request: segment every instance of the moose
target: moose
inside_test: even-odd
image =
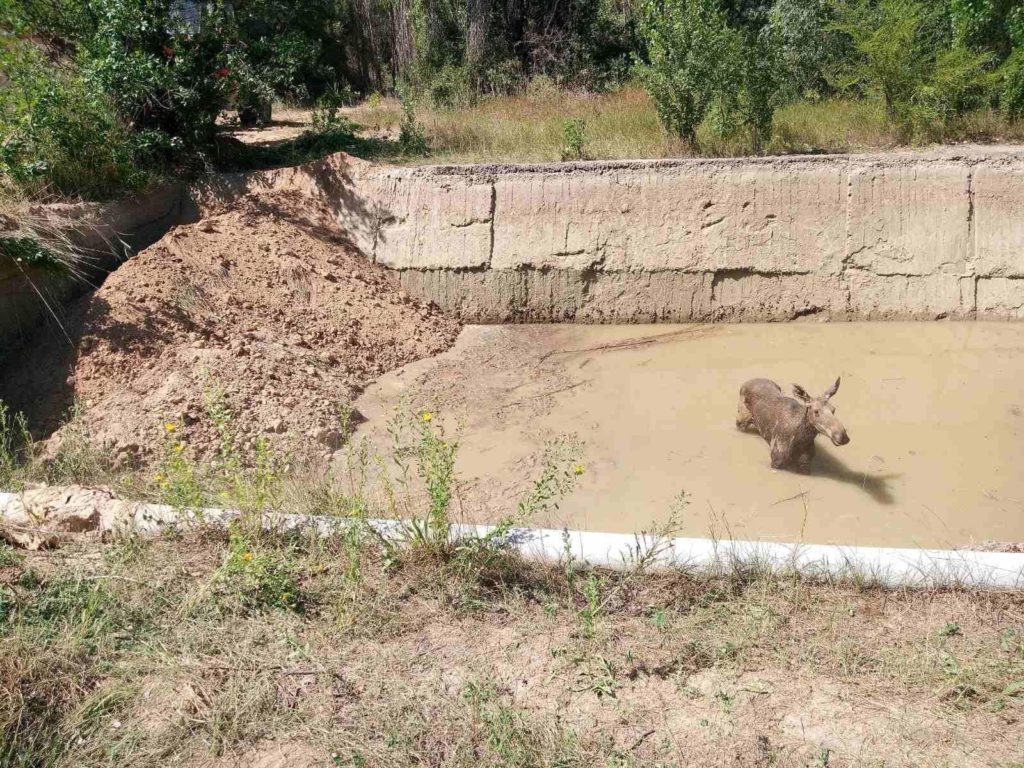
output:
[[[758,378],[748,381],[741,387],[736,422],[737,428],[744,432],[754,427],[771,448],[771,468],[776,469],[794,467],[801,472],[808,473],[815,451],[814,441],[819,433],[825,435],[838,447],[851,442],[846,430],[835,414],[835,407],[829,402],[839,389],[840,378],[819,397],[812,397],[800,385],[793,385],[794,398],[785,396],[778,384],[768,379]]]

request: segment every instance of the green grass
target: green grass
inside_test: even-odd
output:
[[[690,147],[664,132],[653,104],[643,89],[632,86],[608,93],[595,94],[546,89],[518,96],[484,98],[477,106],[456,110],[441,110],[419,105],[416,110],[417,120],[422,124],[430,151],[425,158],[403,158],[408,162],[550,162],[562,160],[567,154],[566,132],[577,134],[582,120],[584,139],[578,150],[570,146],[570,159],[578,154],[590,159],[634,159],[691,156],[739,156],[752,153],[749,140],[743,136],[726,139],[715,136],[705,125],[698,131],[698,148]],[[881,104],[864,100],[834,99],[818,102],[802,102],[786,106],[777,111],[773,136],[765,150],[767,154],[884,150],[914,143],[901,129],[887,122]],[[996,112],[982,111],[965,116],[915,143],[975,141],[982,142],[1018,142],[1024,140],[1024,123],[1009,123]],[[350,110],[350,116],[369,137],[396,136],[402,110],[396,99],[373,100]],[[403,160],[396,151],[385,159]]]
[[[996,762],[1019,746],[1011,726],[1024,707],[1024,644],[1018,631],[1024,607],[1019,596],[861,589],[782,580],[590,571],[574,581],[562,565],[527,564],[506,553],[501,567],[483,573],[409,555],[397,561],[371,537],[359,543],[359,584],[350,576],[351,541],[302,536],[208,531],[180,537],[34,553],[0,571],[0,593],[8,605],[0,620],[0,766],[174,766],[222,757],[244,761],[275,744],[298,745],[320,757],[314,764],[467,766],[716,765],[714,754],[742,755],[758,733],[782,750],[801,755],[774,722],[756,719],[764,707],[783,712],[802,704],[781,688],[843,690],[854,712],[899,706],[908,731],[877,736],[871,754],[889,765],[914,765],[908,734],[927,725],[931,757],[980,747]],[[283,567],[304,605],[260,599],[225,576],[247,551]],[[726,729],[716,742],[680,742],[680,722]],[[858,765],[855,753],[838,752],[837,764]],[[597,603],[585,631],[575,617]],[[958,623],[959,633],[944,633],[939,617]],[[942,737],[931,738],[936,723],[945,723]],[[652,606],[664,619],[651,622]]]

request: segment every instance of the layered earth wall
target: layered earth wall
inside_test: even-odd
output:
[[[946,152],[750,159],[607,162],[521,166],[468,166],[352,170],[351,177],[361,213],[354,222],[351,205],[340,213],[366,253],[396,271],[406,290],[476,322],[532,321],[781,320],[811,315],[834,318],[1024,317],[1024,152],[983,150]]]
[[[19,345],[28,331],[46,319],[59,320],[63,303],[94,288],[124,256],[157,240],[180,219],[186,189],[181,185],[164,185],[142,194],[111,203],[82,203],[35,206],[32,212],[38,219],[49,219],[54,226],[62,230],[79,253],[81,260],[73,273],[57,269],[26,266],[0,254],[0,365],[7,353]]]

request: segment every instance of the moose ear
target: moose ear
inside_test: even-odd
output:
[[[792,390],[797,399],[808,404],[813,398],[808,394],[806,390],[799,385],[793,383]]]
[[[839,388],[840,384],[840,379],[838,376],[835,382],[823,395],[823,399],[827,401],[836,394]]]

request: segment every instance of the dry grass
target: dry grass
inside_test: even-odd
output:
[[[701,578],[679,574],[641,576],[532,565],[505,556],[476,571],[422,553],[395,559],[368,540],[249,536],[237,531],[229,539],[217,532],[24,556],[0,550],[0,726],[5,736],[0,766],[341,765],[345,766],[836,765],[1012,765],[1024,748],[1024,735],[1016,724],[1024,710],[1024,599],[1020,595],[865,590],[774,579]],[[302,602],[287,606],[252,603],[247,583],[230,565],[240,549],[272,560],[289,575]]]
[[[551,89],[515,96],[484,99],[475,107],[457,110],[442,110],[419,106],[416,117],[423,125],[432,154],[416,162],[479,162],[560,161],[565,144],[564,121],[576,118],[586,121],[584,152],[589,159],[657,158],[693,155],[732,156],[751,154],[747,138],[721,139],[702,127],[697,151],[665,133],[647,93],[638,87],[625,87],[615,92],[600,94],[567,92]],[[873,102],[835,99],[818,103],[803,102],[787,106],[777,112],[774,136],[766,150],[768,154],[881,150],[907,144],[909,139],[900,129],[887,123],[880,105]],[[972,114],[928,138],[936,142],[1016,142],[1024,140],[1024,123],[1009,124],[996,113],[985,111]],[[401,106],[392,98],[365,103],[347,112],[371,137],[395,137],[401,117]]]

